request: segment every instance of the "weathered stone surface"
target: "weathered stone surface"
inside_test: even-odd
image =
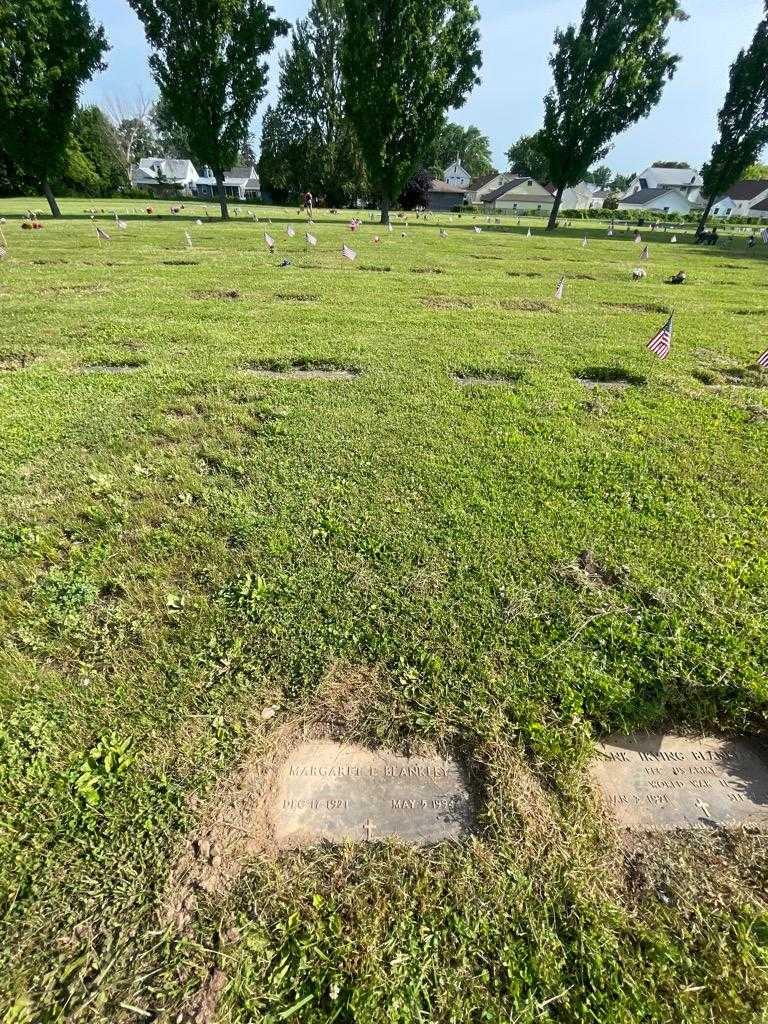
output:
[[[755,743],[745,739],[731,741],[714,738],[691,739],[662,734],[635,734],[611,737],[598,746],[598,756],[590,769],[592,777],[619,826],[642,830],[663,830],[752,825],[768,827],[768,767]]]
[[[286,848],[319,842],[376,841],[395,836],[407,843],[424,845],[457,838],[467,829],[471,818],[471,801],[459,767],[454,761],[435,757],[404,758],[384,751],[374,751],[330,741],[315,741],[302,744],[290,754],[279,775],[271,813],[277,845]]]

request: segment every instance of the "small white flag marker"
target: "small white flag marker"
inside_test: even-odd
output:
[[[288,238],[289,237],[294,237],[295,235],[295,229],[290,225],[288,225],[286,230]]]
[[[184,233],[187,248],[193,248],[193,241],[191,236],[189,232],[185,230]]]
[[[563,299],[565,291],[566,280],[565,276],[562,276],[559,281],[556,290],[555,294],[555,298],[559,300]]]
[[[273,250],[275,246],[275,241],[272,236],[265,232],[264,235],[264,239],[266,244],[270,250]]]
[[[313,235],[306,231],[305,235],[305,239],[306,243],[314,247],[317,243],[317,238]]]

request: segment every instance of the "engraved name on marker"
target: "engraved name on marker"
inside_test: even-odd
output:
[[[755,744],[747,739],[727,740],[710,737],[693,739],[664,734],[635,734],[628,736],[614,736],[599,744],[597,756],[590,769],[591,776],[618,825],[643,830],[670,830],[678,828],[734,827],[744,825],[768,827],[768,765]]]
[[[458,838],[468,829],[471,819],[471,800],[460,769],[455,761],[438,757],[402,757],[386,751],[375,751],[328,741],[315,741],[302,744],[289,755],[279,774],[271,813],[277,845],[288,848],[316,842],[379,841],[393,836],[411,844],[424,845]]]

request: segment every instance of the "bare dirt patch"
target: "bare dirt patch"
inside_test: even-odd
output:
[[[742,308],[740,309],[735,309],[731,311],[734,315],[741,316],[763,316],[768,315],[768,309],[748,309]]]
[[[120,363],[117,362],[113,363],[99,363],[85,364],[80,367],[80,373],[87,374],[129,374],[134,372],[147,366],[147,362],[126,362]]]
[[[592,551],[584,549],[574,561],[557,567],[556,573],[558,577],[577,589],[596,590],[620,587],[626,583],[628,576],[628,571],[623,567],[613,569],[605,566],[597,561]]]
[[[429,309],[439,309],[443,310],[458,309],[469,309],[473,308],[473,303],[463,298],[447,296],[434,296],[422,298],[421,301],[422,305]]]
[[[584,280],[595,281],[596,279],[593,275],[584,273],[577,274],[568,274],[569,279],[574,280]]]
[[[15,371],[23,369],[32,364],[38,358],[36,354],[30,352],[20,351],[4,351],[0,350],[0,371]]]
[[[34,259],[30,262],[34,265],[44,266],[49,265],[62,265],[67,264],[71,261],[61,258],[52,258],[48,259]]]
[[[360,369],[329,363],[304,361],[284,364],[277,362],[269,361],[262,363],[253,363],[245,368],[250,372],[265,377],[276,379],[318,380],[345,381],[356,379],[361,373]]]
[[[454,372],[451,377],[461,386],[466,387],[477,385],[510,385],[520,381],[522,377],[522,373],[518,371],[500,372],[468,369]]]
[[[498,255],[486,254],[470,254],[470,258],[481,261],[499,261],[503,259],[503,257]]]
[[[548,302],[541,300],[522,298],[520,299],[507,299],[498,301],[498,306],[506,310],[515,311],[543,313],[558,313],[559,311]]]
[[[412,268],[410,273],[422,275],[441,275],[445,273],[444,269],[437,267],[423,267],[419,268]]]
[[[59,294],[64,293],[87,294],[106,294],[109,290],[105,284],[99,283],[83,283],[81,284],[75,284],[54,286],[49,288],[42,289],[40,294]]]
[[[191,292],[193,298],[198,299],[216,299],[224,301],[235,301],[241,297],[239,292],[235,290],[201,290]]]
[[[728,386],[759,388],[768,387],[768,374],[756,367],[742,367],[737,366],[714,369],[702,369],[693,371],[692,376],[704,385],[715,389]]]
[[[363,272],[380,273],[389,273],[393,269],[389,266],[387,266],[359,265],[358,270]]]
[[[162,265],[167,266],[198,266],[200,262],[195,260],[177,259],[172,260],[166,260],[162,261]]]
[[[515,278],[536,278],[544,276],[541,272],[523,271],[515,271],[507,270],[506,275]]]
[[[600,388],[619,390],[624,390],[632,386],[639,387],[646,384],[646,377],[626,371],[619,367],[599,367],[593,366],[574,373],[574,377],[581,385],[589,390]]]
[[[669,315],[670,311],[669,307],[658,304],[648,303],[621,303],[605,302],[601,304],[604,308],[613,309],[622,312],[634,312],[664,314]]]

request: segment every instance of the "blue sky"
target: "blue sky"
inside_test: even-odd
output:
[[[715,118],[727,85],[728,69],[738,50],[749,43],[763,9],[763,0],[683,0],[691,20],[672,26],[672,48],[684,58],[674,80],[667,85],[662,100],[649,117],[620,136],[606,162],[622,174],[640,170],[655,159],[684,160],[699,167],[709,154],[715,130]],[[490,137],[497,167],[506,167],[504,152],[519,135],[535,131],[542,121],[542,98],[550,84],[549,54],[555,28],[578,20],[582,0],[480,0],[483,58],[482,82],[452,119],[464,124],[475,123]],[[90,102],[102,102],[111,95],[130,100],[140,85],[148,95],[155,92],[146,65],[147,50],[141,26],[125,0],[88,0],[94,16],[104,24],[112,49],[108,57],[110,68],[87,85],[83,98]],[[271,0],[278,13],[290,21],[304,16],[310,0]],[[274,95],[276,54],[271,55],[270,93],[260,108],[259,116]],[[255,122],[257,142],[260,129],[260,115]]]

